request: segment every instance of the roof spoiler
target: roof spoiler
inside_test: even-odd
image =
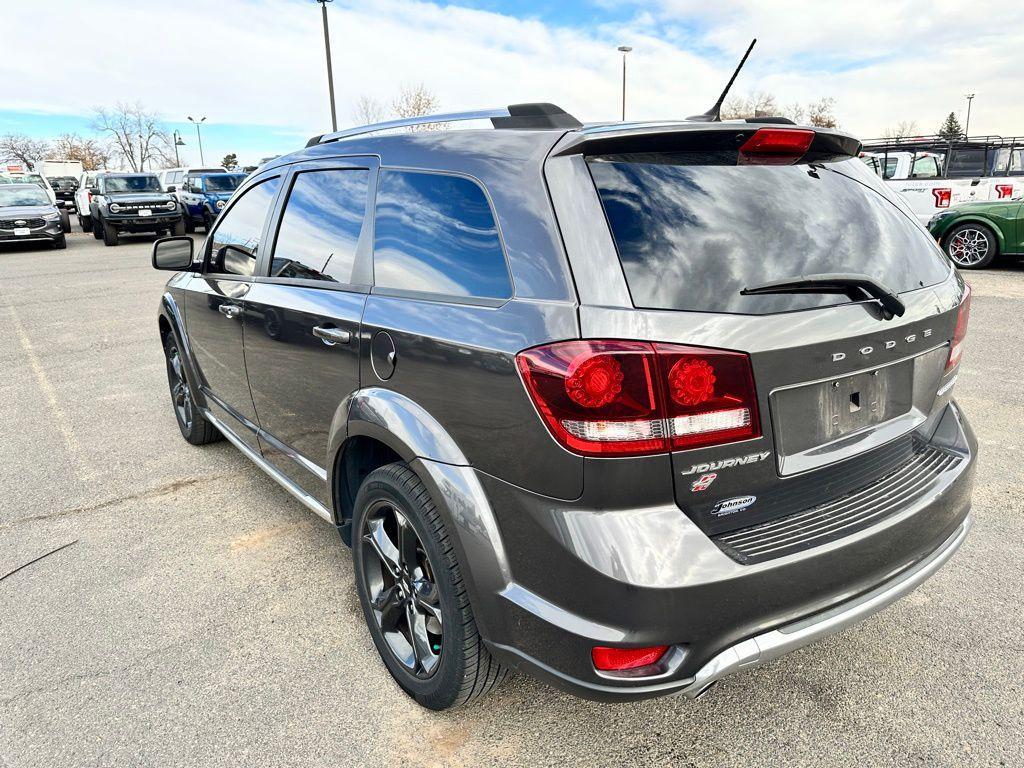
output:
[[[523,103],[501,108],[411,117],[365,125],[313,137],[307,142],[306,147],[351,138],[357,136],[400,128],[435,124],[440,125],[451,123],[489,119],[495,129],[576,129],[582,127],[582,123],[558,106],[550,103]]]

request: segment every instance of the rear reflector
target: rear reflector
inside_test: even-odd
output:
[[[516,357],[527,390],[554,438],[567,448],[583,455],[644,455],[725,443],[760,436],[756,396],[749,358],[742,353],[669,344],[611,340],[564,341],[527,350]]]
[[[962,358],[970,313],[971,291],[970,286],[965,284],[965,293],[959,308],[953,337],[951,342],[949,355],[945,370],[949,372],[959,364]]]
[[[668,650],[668,646],[659,646],[640,648],[624,648],[602,647],[593,647],[592,654],[593,665],[596,669],[604,671],[621,671],[648,666],[660,660]]]
[[[806,154],[815,136],[814,131],[803,129],[775,128],[760,128],[739,148],[739,164],[793,164]]]

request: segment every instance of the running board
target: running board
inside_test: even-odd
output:
[[[212,424],[243,454],[299,501],[319,516],[334,526],[335,522],[330,511],[326,508],[316,499],[294,483],[245,443],[222,421],[215,416],[207,408],[200,408],[201,413]]]

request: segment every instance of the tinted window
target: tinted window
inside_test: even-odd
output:
[[[382,287],[438,293],[457,297],[510,298],[512,289],[496,224],[486,196],[478,184],[466,178],[418,172],[383,170],[380,175],[376,206],[374,256],[375,284]]]
[[[869,187],[883,185],[856,160],[822,166],[742,166],[689,164],[693,155],[622,156],[589,162],[606,212],[635,306],[651,308],[761,314],[849,302],[846,296],[811,294],[741,296],[740,290],[775,280],[816,273],[856,272],[869,274],[899,292],[937,283],[948,274],[948,264],[928,236],[890,201]]]
[[[133,192],[161,192],[162,188],[158,179],[155,175],[138,175],[134,176],[113,176],[103,177],[101,188],[105,194]]]
[[[961,148],[951,150],[947,172],[947,177],[966,177],[983,175],[985,166],[985,148]]]
[[[307,171],[297,175],[284,210],[271,264],[271,276],[334,281],[344,283],[351,282],[356,250],[365,214],[369,175],[367,169]]]
[[[993,170],[995,174],[1002,175],[1008,174],[1013,175],[1020,175],[1024,169],[1022,166],[1022,154],[1024,150],[1017,148],[1003,148],[996,150]]]
[[[280,178],[272,178],[256,185],[245,192],[222,216],[213,234],[208,267],[208,272],[250,276],[254,273],[259,244],[267,214],[280,182]]]

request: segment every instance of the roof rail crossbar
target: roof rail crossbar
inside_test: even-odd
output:
[[[313,137],[307,143],[307,147],[377,132],[415,126],[490,119],[494,128],[518,128],[522,129],[537,128],[577,128],[581,126],[580,122],[560,108],[552,104],[542,103],[530,103],[498,108],[411,117],[365,125]]]

